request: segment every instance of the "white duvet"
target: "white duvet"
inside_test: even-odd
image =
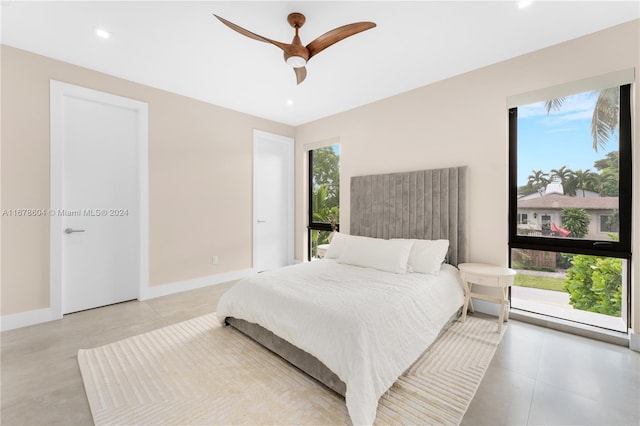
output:
[[[226,317],[234,317],[258,324],[319,359],[346,384],[346,403],[352,422],[357,425],[373,424],[379,399],[433,342],[442,328],[463,303],[463,288],[456,268],[445,264],[438,275],[412,273],[404,275],[337,263],[330,258],[273,270],[241,280],[222,296],[217,307],[217,315],[222,322]]]

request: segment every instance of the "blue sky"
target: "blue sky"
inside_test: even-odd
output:
[[[567,97],[560,110],[547,114],[543,102],[518,107],[518,149],[517,182],[518,186],[525,185],[533,170],[541,170],[545,172],[565,166],[573,170],[584,169],[589,169],[593,172],[598,172],[593,165],[595,161],[604,158],[609,151],[616,151],[618,147],[618,137],[617,133],[611,136],[605,149],[599,147],[597,152],[592,149],[591,122],[597,96],[588,92]]]

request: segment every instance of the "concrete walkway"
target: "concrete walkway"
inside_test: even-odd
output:
[[[512,286],[511,292],[512,296],[512,299],[522,299],[534,302],[543,303],[566,308],[573,309],[569,302],[570,297],[569,293],[526,287]]]
[[[616,317],[585,311],[574,309],[569,303],[570,296],[568,293],[534,288],[515,286],[511,286],[511,306],[518,309],[538,313],[581,323],[594,325],[608,329],[626,332],[626,324],[620,317]]]

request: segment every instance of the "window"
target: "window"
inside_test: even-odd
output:
[[[627,291],[627,260],[619,258],[549,251],[522,249],[511,249],[511,267],[518,271],[511,289],[511,304],[515,308],[622,332],[627,332],[626,309]]]
[[[330,146],[309,150],[309,197],[308,240],[308,259],[310,260],[322,257],[328,244],[331,232],[339,230],[339,208],[340,192],[339,177],[340,144],[335,144]]]
[[[509,110],[510,182],[510,209],[509,240],[512,266],[520,271],[512,292],[512,307],[561,317],[617,330],[628,327],[628,271],[631,249],[631,116],[630,84],[565,95],[544,101],[522,104]],[[607,291],[621,300],[621,305],[610,309],[602,309],[603,301],[585,294],[574,295],[586,289],[571,290],[577,288],[578,270],[593,273],[594,277],[581,275],[586,287],[595,288],[597,281],[610,274]],[[532,300],[540,301],[546,298],[549,306],[563,305],[572,315],[558,314],[557,309],[533,308]],[[617,317],[615,328],[610,321],[587,319],[579,311]],[[522,291],[519,287],[531,287],[535,290]],[[527,214],[530,220],[526,222],[521,219]]]
[[[619,229],[618,222],[616,215],[612,214],[613,215],[600,215],[600,232],[613,233],[619,233]]]
[[[526,213],[518,213],[517,218],[517,223],[520,225],[528,225],[528,214]]]

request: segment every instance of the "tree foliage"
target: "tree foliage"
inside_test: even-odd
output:
[[[570,303],[573,308],[607,315],[620,316],[622,295],[622,259],[608,258],[586,255],[574,255],[572,261],[572,266],[568,269],[564,288],[570,295]]]
[[[594,166],[600,173],[594,176],[591,183],[593,189],[602,196],[619,196],[619,151],[612,151],[607,154],[605,158],[594,162]]]
[[[313,150],[313,176],[314,192],[319,186],[324,186],[326,190],[326,199],[323,207],[329,208],[338,207],[340,195],[339,168],[339,156],[332,146],[320,148]]]
[[[604,148],[610,136],[614,134],[619,122],[619,87],[615,87],[593,91],[592,94],[597,97],[596,104],[593,113],[591,126],[592,142],[592,147],[596,152],[599,148]],[[545,101],[545,107],[548,114],[553,110],[560,110],[566,99],[565,97],[561,97]]]
[[[333,227],[339,220],[339,203],[340,193],[339,170],[339,155],[336,151],[333,146],[329,146],[313,150],[313,161],[312,176],[313,182],[312,205],[313,209],[312,214],[312,222],[331,223]],[[329,232],[315,230],[311,233],[312,253],[316,253],[317,245],[328,243]]]
[[[614,87],[600,90],[596,92],[598,97],[596,103],[593,113],[592,122],[592,127],[591,131],[593,140],[593,148],[596,152],[599,147],[604,147],[610,136],[614,134],[619,122],[619,103],[620,92],[619,87]]]
[[[528,177],[527,186],[529,186],[533,189],[537,191],[545,189],[547,184],[550,182],[549,174],[540,170],[532,170],[531,174]]]
[[[574,171],[567,167],[567,166],[563,166],[557,169],[552,169],[550,172],[552,178],[556,178],[560,180],[560,182],[563,186],[563,187],[567,185],[567,183],[574,175]]]
[[[617,197],[619,194],[619,151],[610,151],[604,158],[594,162],[594,167],[597,171],[579,169],[574,171],[564,165],[556,169],[553,169],[548,172],[541,170],[532,170],[530,175],[528,176],[526,185],[519,187],[518,192],[523,195],[531,194],[536,192],[543,191],[553,178],[558,179],[562,183],[565,195],[586,197],[586,190],[596,192],[601,196],[606,196]]]
[[[330,223],[332,217],[336,219],[339,217],[339,206],[329,206],[327,201],[329,200],[328,195],[328,190],[326,186],[320,185],[314,190],[312,204],[314,206],[313,217],[314,222]]]
[[[604,159],[594,161],[594,166],[598,171],[603,171],[607,169],[612,169],[618,172],[619,168],[619,151],[612,151],[607,153]]]
[[[587,234],[590,221],[589,214],[584,209],[576,208],[569,208],[561,210],[560,215],[563,228],[568,230],[571,232],[570,236],[574,238],[582,238]]]
[[[589,169],[583,170],[579,169],[572,172],[574,173],[569,177],[565,189],[565,194],[572,196],[580,195],[585,198],[585,190],[590,184],[592,180],[593,172]],[[581,192],[577,191],[580,190]]]

